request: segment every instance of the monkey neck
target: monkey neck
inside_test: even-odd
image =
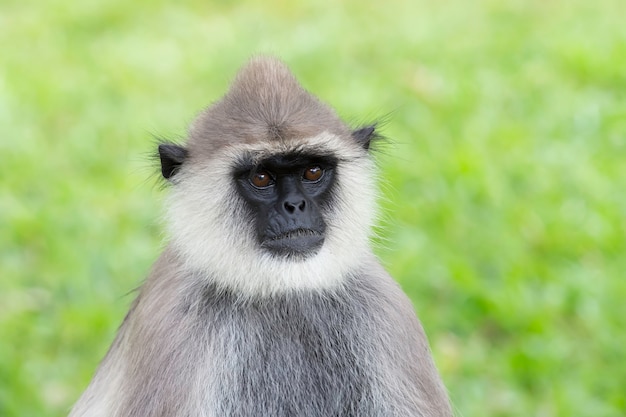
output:
[[[276,258],[268,256],[244,257],[235,262],[223,258],[215,257],[199,259],[191,256],[171,243],[155,266],[155,270],[159,270],[159,264],[164,264],[166,259],[178,266],[177,271],[169,271],[184,278],[188,285],[212,285],[223,290],[231,291],[244,298],[269,297],[277,295],[305,290],[336,290],[343,286],[350,275],[366,269],[369,262],[364,262],[364,259],[375,259],[367,245],[357,249],[352,245],[352,253],[335,254],[327,247],[323,247],[317,254],[305,259],[296,260]]]

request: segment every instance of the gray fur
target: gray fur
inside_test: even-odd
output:
[[[331,110],[305,91],[281,62],[271,59],[255,59],[238,76],[226,97],[200,115],[190,130],[187,146],[190,159],[176,176],[169,214],[171,241],[141,289],[95,377],[70,414],[74,417],[182,417],[382,416],[452,416],[448,400],[430,353],[427,340],[410,302],[373,256],[367,242],[373,209],[371,166],[366,150],[350,138],[350,131]],[[299,149],[312,146],[339,155],[337,195],[325,214],[329,234],[320,253],[306,260],[271,259],[249,243],[249,225],[238,208],[242,203],[228,179],[228,167],[243,153]],[[217,181],[215,193],[205,191],[210,179]]]
[[[212,157],[219,149],[230,145],[272,142],[283,140],[297,141],[303,138],[315,136],[325,131],[341,137],[350,137],[350,130],[338,117],[333,110],[304,89],[285,65],[276,59],[260,57],[251,60],[237,75],[226,95],[200,114],[191,127],[187,144],[191,154],[200,160]]]
[[[311,290],[258,299],[243,299],[232,293],[209,284],[201,285],[196,277],[180,274],[183,265],[168,249],[159,260],[124,322],[112,347],[86,395],[114,395],[108,416],[155,416],[451,416],[445,393],[433,364],[423,331],[406,297],[373,259],[365,260],[362,270],[349,277],[340,290],[316,292]],[[124,377],[119,385],[114,387],[99,386],[101,374],[106,373],[116,361],[124,364]],[[90,409],[90,400],[83,398],[74,409],[74,416],[100,415]],[[215,392],[206,398],[203,391],[208,388]]]

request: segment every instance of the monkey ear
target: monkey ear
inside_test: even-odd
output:
[[[178,171],[188,155],[187,149],[181,146],[170,144],[160,144],[158,147],[158,151],[161,164],[161,171],[164,178],[169,179]]]
[[[357,129],[352,132],[352,136],[364,149],[369,150],[372,140],[376,139],[378,136],[375,131],[376,125],[374,124],[368,126]]]

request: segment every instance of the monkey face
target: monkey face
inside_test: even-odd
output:
[[[245,163],[237,170],[235,175],[239,192],[247,204],[250,217],[254,219],[257,240],[260,247],[271,254],[278,256],[303,258],[318,252],[325,240],[326,226],[322,212],[328,205],[334,182],[336,162],[333,158],[308,155],[291,154],[289,155],[278,155],[265,159],[254,165]]]
[[[354,269],[369,251],[368,237],[375,210],[374,165],[365,148],[351,138],[324,133],[317,136],[265,143],[235,144],[221,148],[209,154],[194,146],[173,152],[167,144],[159,148],[166,174],[173,173],[168,179],[173,185],[168,201],[168,225],[174,249],[193,272],[205,274],[208,280],[247,295],[272,294],[303,288],[329,288],[340,284],[343,276]]]

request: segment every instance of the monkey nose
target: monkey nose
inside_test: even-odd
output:
[[[306,208],[306,204],[305,200],[300,200],[292,201],[286,200],[283,204],[283,206],[286,212],[290,214],[294,214],[297,212],[304,212]]]

